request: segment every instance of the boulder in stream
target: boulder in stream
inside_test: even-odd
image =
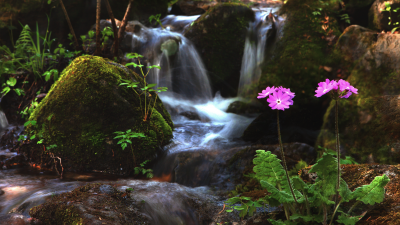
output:
[[[204,14],[195,21],[186,31],[183,35],[193,42],[199,52],[207,70],[208,70],[213,90],[219,90],[224,97],[237,95],[237,89],[239,82],[241,65],[247,29],[249,22],[255,21],[255,14],[249,7],[243,4],[233,3],[221,3],[212,7]]]
[[[71,170],[96,170],[117,173],[128,174],[143,161],[153,159],[161,149],[163,145],[167,144],[172,137],[172,122],[169,114],[165,109],[162,102],[154,92],[146,95],[146,108],[156,100],[155,106],[148,119],[144,122],[145,93],[139,88],[143,86],[143,81],[138,75],[121,65],[100,57],[90,56],[83,56],[75,59],[62,73],[59,80],[53,85],[49,92],[32,114],[28,120],[37,121],[38,126],[29,125],[26,130],[41,137],[46,146],[57,144],[56,148],[51,149],[50,153],[61,157],[63,166]],[[124,151],[118,143],[119,139],[114,139],[116,130],[125,132],[130,129],[134,132],[143,133],[146,138],[132,138],[132,149],[129,144]],[[119,86],[121,78],[140,82],[134,90],[125,86]],[[36,150],[30,157],[41,155],[44,146]]]

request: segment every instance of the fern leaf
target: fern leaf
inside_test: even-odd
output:
[[[384,186],[391,180],[384,174],[385,175],[375,177],[375,178],[370,184],[359,187],[352,193],[352,198],[361,201],[365,204],[369,204],[372,205],[376,203],[380,203],[383,201],[385,192]]]
[[[280,160],[273,154],[269,151],[265,152],[265,150],[257,150],[256,152],[257,154],[253,161],[254,166],[253,170],[256,174],[256,178],[259,180],[263,180],[269,183],[276,188],[280,183],[281,185],[281,181],[286,180],[285,171],[282,165],[280,164],[281,160]]]

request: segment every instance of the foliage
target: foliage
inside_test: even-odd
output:
[[[100,38],[102,48],[104,49],[106,47],[106,43],[109,39],[109,37],[113,37],[115,35],[110,27],[104,27],[104,28],[101,32],[101,40]],[[87,36],[85,35],[81,35],[82,45],[85,50],[85,48],[87,49],[90,47],[91,43],[94,39],[95,31],[91,30],[89,30]],[[72,36],[73,35],[69,36],[70,40],[72,40]],[[69,43],[72,44],[73,44],[73,42]],[[88,35],[89,38],[87,38]]]
[[[336,193],[335,186],[336,186],[337,162],[333,155],[325,153],[311,168],[310,173],[317,173],[317,178],[314,184],[305,183],[300,177],[292,177],[295,196],[298,203],[296,204],[290,192],[284,169],[275,155],[268,151],[261,150],[257,150],[256,158],[252,161],[255,165],[253,169],[263,188],[267,189],[271,194],[261,199],[272,206],[278,206],[282,203],[291,215],[287,215],[287,221],[277,221],[269,219],[272,224],[304,224],[304,222],[314,221],[319,223],[324,222],[326,225],[328,215],[331,215],[332,222],[336,212],[340,213],[337,222],[347,224],[354,224],[363,216],[352,216],[351,213],[355,206],[361,202],[372,205],[383,201],[385,191],[384,187],[390,180],[385,174],[377,177],[368,185],[364,185],[355,189],[352,193],[343,179],[341,180],[339,191],[341,198],[335,210],[331,213],[327,211],[335,202],[331,200]],[[340,203],[352,201],[351,200],[357,201],[347,212],[339,210]],[[232,198],[226,203],[233,202]]]
[[[140,102],[140,106],[143,113],[143,121],[147,121],[147,119],[151,117],[158,96],[157,94],[154,100],[153,106],[151,109],[151,113],[150,110],[150,105],[151,107],[150,100],[147,104],[147,96],[151,96],[150,92],[157,92],[159,93],[167,90],[167,87],[159,87],[155,90],[151,89],[157,85],[155,84],[147,84],[146,79],[147,76],[150,70],[154,68],[161,69],[160,66],[155,65],[151,66],[147,66],[148,70],[146,74],[144,74],[142,67],[144,66],[140,64],[140,60],[143,56],[137,53],[128,53],[127,56],[129,58],[137,58],[139,63],[139,64],[133,63],[135,62],[128,63],[124,66],[129,66],[131,65],[135,67],[139,67],[141,72],[144,79],[144,87],[140,89],[142,90],[145,97],[144,107],[142,107],[141,99]],[[129,88],[132,88],[135,92],[137,94],[140,96],[136,91],[135,88],[138,87],[139,82],[132,82],[131,80],[121,79],[124,83],[119,84],[121,85],[125,85]]]
[[[256,210],[257,207],[266,207],[264,199],[260,199],[256,201],[252,201],[250,197],[245,197],[239,196],[241,197],[233,197],[229,199],[226,201],[227,205],[226,206],[230,209],[225,210],[228,212],[232,212],[233,210],[234,209],[240,211],[240,212],[239,216],[243,218],[248,214],[249,216],[253,216],[253,214]]]
[[[162,24],[160,20],[161,14],[156,14],[158,15],[152,15],[149,17],[149,21],[151,24],[152,20],[156,20],[154,21],[159,24],[162,29],[166,29],[165,28]]]
[[[45,77],[45,81],[51,80],[50,79],[52,74],[53,76],[54,82],[56,82],[57,81],[59,77],[59,73],[57,69],[52,69],[49,71],[47,71],[41,75]]]
[[[392,9],[389,2],[384,2],[385,6],[385,9],[384,9],[380,11],[385,11],[389,12],[389,16],[388,18],[389,20],[388,25],[392,25],[394,26],[399,25],[399,21],[394,21],[392,17],[392,11],[395,12],[399,11],[400,9],[400,7],[396,8],[397,9]],[[394,27],[391,31],[391,33],[394,33],[399,27],[400,29],[400,26],[396,26],[398,27]]]
[[[360,164],[358,163],[357,163],[353,157],[349,156],[345,156],[345,159],[340,158],[340,164],[350,164],[348,165],[355,164]],[[332,155],[336,155],[336,152],[334,150],[321,147],[322,146],[318,146],[318,147],[320,150],[318,151],[318,155],[321,156],[322,156],[323,153],[331,154]],[[318,158],[320,158],[319,156]]]
[[[130,129],[125,132],[119,131],[113,133],[117,134],[117,136],[113,138],[116,139],[120,139],[117,144],[120,144],[123,150],[128,146],[126,145],[130,144],[135,165],[136,165],[136,160],[133,149],[131,140],[132,138],[147,137],[142,133],[132,132],[131,129]],[[134,170],[135,175],[139,174],[141,172],[144,176],[146,173],[147,178],[152,178],[153,176],[153,170],[151,169],[144,169],[144,165],[150,160],[146,160],[140,164],[140,167],[135,167]]]
[[[16,85],[17,81],[14,77],[10,77],[6,82],[2,84],[2,87],[4,87],[1,92],[2,95],[1,98],[5,96],[9,91],[13,90],[20,96],[21,94],[24,95],[24,90],[19,88],[11,88],[14,87]]]
[[[153,176],[154,176],[152,172],[154,171],[151,169],[144,169],[144,165],[150,160],[147,160],[140,164],[140,167],[135,167],[134,170],[135,175],[139,174],[141,172],[144,176],[146,173],[146,177],[149,178],[153,178]]]

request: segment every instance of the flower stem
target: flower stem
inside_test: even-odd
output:
[[[283,146],[282,144],[280,131],[279,116],[279,112],[277,109],[277,120],[278,134],[280,147],[282,158],[282,159],[284,166],[288,183],[289,186],[295,202],[298,203],[294,194],[293,188],[292,188],[290,180],[288,173],[288,171],[284,154],[283,150]]]
[[[337,160],[337,180],[336,193],[336,197],[335,202],[337,206],[339,203],[339,196],[340,178],[340,151],[339,138],[338,119],[338,99],[336,99],[335,102],[335,128],[336,142]]]

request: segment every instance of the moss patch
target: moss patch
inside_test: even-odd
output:
[[[211,8],[204,14],[196,20],[192,26],[188,29],[184,35],[193,42],[200,53],[202,59],[209,73],[211,82],[214,90],[220,90],[223,96],[236,96],[237,89],[239,81],[241,65],[247,28],[249,26],[249,22],[254,21],[255,17],[254,13],[247,5],[236,3],[221,3]]]
[[[67,159],[68,165],[75,170],[99,170],[113,172],[121,171],[125,173],[131,172],[134,166],[147,159],[151,159],[158,153],[159,147],[169,142],[172,137],[172,121],[158,97],[150,119],[143,121],[143,110],[145,97],[139,87],[143,87],[143,81],[139,76],[121,65],[109,61],[100,57],[84,56],[75,59],[62,73],[59,81],[54,84],[48,94],[42,101],[29,119],[37,121],[38,127],[28,126],[27,132],[31,131],[38,136],[43,136],[45,145],[56,144],[57,148],[50,151]],[[123,151],[113,138],[116,136],[115,131],[125,131],[129,129],[135,132],[145,133],[146,137],[141,139],[137,138],[132,140],[135,162],[129,146]],[[120,78],[131,79],[141,82],[135,93],[132,89],[119,85]],[[150,98],[152,106],[154,101],[155,94],[147,97],[147,105]]]

